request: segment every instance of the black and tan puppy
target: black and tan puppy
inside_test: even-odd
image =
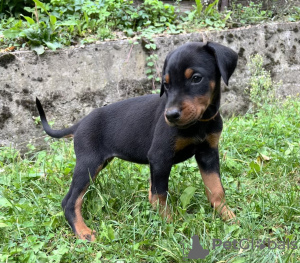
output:
[[[84,222],[81,212],[83,197],[90,183],[90,178],[94,179],[97,175],[113,157],[142,164],[150,164],[151,184],[149,191],[149,201],[154,205],[159,201],[162,215],[171,218],[166,203],[169,177],[172,165],[183,161],[195,155],[206,189],[206,193],[211,204],[225,220],[236,217],[226,204],[224,191],[220,179],[218,147],[219,138],[222,130],[222,120],[219,113],[220,99],[220,82],[221,76],[227,85],[237,63],[237,54],[229,48],[213,42],[207,43],[188,43],[169,53],[164,63],[161,90],[160,95],[149,95],[133,98],[96,109],[72,127],[61,130],[52,130],[48,124],[41,104],[37,98],[36,103],[44,129],[48,135],[57,138],[73,136],[75,151],[77,159],[72,182],[69,191],[62,202],[62,206],[67,220],[75,233],[81,238],[93,241],[95,237],[95,232],[88,228]]]

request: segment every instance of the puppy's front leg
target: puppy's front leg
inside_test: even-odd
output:
[[[219,160],[219,156],[218,149],[217,145],[213,145],[208,142],[204,142],[198,150],[195,155],[205,186],[206,193],[207,197],[210,202],[212,206],[221,216],[223,220],[230,220],[236,217],[234,213],[230,209],[226,203],[225,196],[225,192],[221,182],[220,175]]]
[[[148,158],[150,165],[151,178],[150,178],[149,201],[155,209],[159,203],[159,209],[161,216],[165,218],[169,221],[173,220],[172,219],[169,208],[167,203],[167,199],[168,183],[170,173],[172,166],[172,154],[170,153],[168,154],[161,152],[163,150],[152,147],[148,154]]]
[[[165,218],[169,221],[171,220],[171,216],[170,211],[167,202],[168,180],[172,165],[171,166],[167,165],[164,163],[159,164],[155,163],[150,163],[151,179],[150,178],[149,200],[153,207],[153,208],[157,208],[156,207],[159,202],[159,209],[161,216]]]

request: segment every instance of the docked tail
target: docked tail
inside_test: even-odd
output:
[[[50,136],[56,138],[68,137],[73,135],[79,125],[79,123],[76,124],[69,128],[64,129],[60,130],[53,130],[49,125],[46,118],[45,113],[41,104],[37,97],[36,99],[36,105],[39,112],[39,113],[43,127],[46,133]]]

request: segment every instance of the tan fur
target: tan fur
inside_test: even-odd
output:
[[[191,68],[189,68],[185,70],[184,74],[186,79],[187,79],[191,78],[194,72]]]
[[[155,194],[153,195],[151,192],[151,184],[150,182],[149,195],[149,200],[151,204],[154,209],[159,205],[159,211],[160,215],[168,221],[172,221],[172,217],[170,211],[170,210],[167,204],[167,197],[163,195]]]
[[[221,216],[224,221],[232,219],[236,217],[235,215],[226,204],[225,195],[220,179],[219,175],[216,173],[206,173],[201,170],[202,179],[203,179],[206,189],[206,194],[209,201],[213,207]]]
[[[175,152],[177,152],[184,149],[185,148],[190,145],[194,143],[194,138],[184,138],[180,137],[176,139],[175,144]]]
[[[169,74],[166,74],[165,77],[165,81],[168,85],[170,81],[170,77]]]
[[[96,233],[86,226],[86,225],[82,216],[81,211],[83,201],[83,197],[86,191],[86,188],[80,195],[77,199],[75,205],[75,215],[74,224],[76,232],[79,238],[85,240],[89,239],[90,241],[94,241],[95,239],[95,235]]]
[[[221,133],[222,132],[217,132],[219,133],[214,133],[207,135],[206,140],[211,148],[217,148],[218,146],[219,141]]]

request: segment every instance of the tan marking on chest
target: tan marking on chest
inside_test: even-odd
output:
[[[188,146],[193,144],[195,143],[195,139],[193,138],[177,138],[175,142],[175,152],[179,152],[178,151],[182,150]]]
[[[222,132],[217,132],[219,133],[214,133],[207,135],[206,140],[211,148],[217,148],[218,146],[219,141],[221,133]]]

